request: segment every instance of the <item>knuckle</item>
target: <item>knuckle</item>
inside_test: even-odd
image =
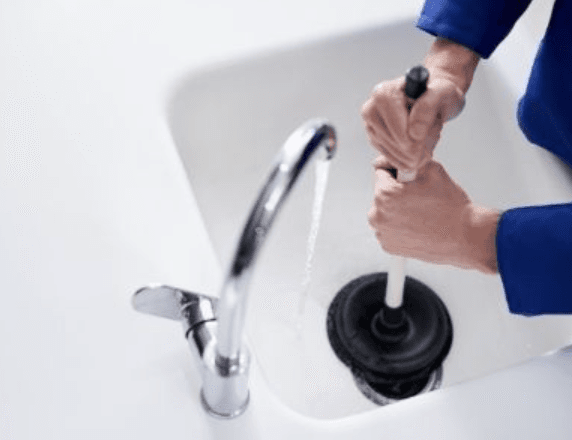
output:
[[[372,110],[373,108],[371,99],[369,99],[362,105],[361,110],[361,115],[364,120],[370,119],[372,114]]]
[[[376,94],[372,96],[371,100],[372,108],[372,115],[374,110],[378,116],[388,104],[389,99],[387,93],[381,93],[377,92]]]
[[[389,87],[386,93],[387,97],[391,99],[393,101],[403,101],[404,99],[403,91],[398,87],[394,85],[390,87]]]
[[[368,211],[367,218],[368,216],[368,221],[371,226],[375,226],[375,225],[377,222],[377,211],[375,207],[373,207]]]
[[[372,95],[377,96],[382,96],[387,93],[389,87],[389,83],[390,82],[384,81],[375,85],[373,90]]]
[[[381,223],[383,220],[383,213],[380,208],[380,203],[377,197],[376,197],[373,202],[373,203],[372,207],[368,213],[368,217],[373,221],[377,223]]]
[[[383,143],[378,140],[375,131],[371,127],[367,130],[366,130],[371,146],[373,147],[381,152],[385,151],[385,149]]]
[[[372,96],[378,103],[384,102],[391,101],[397,98],[401,98],[402,94],[401,88],[398,80],[394,80],[390,81],[384,81],[379,83],[375,86],[373,91]]]
[[[377,204],[377,208],[376,219],[377,223],[381,226],[389,226],[394,215],[394,211],[392,207],[387,203]]]
[[[383,199],[379,199],[376,197],[370,210],[368,213],[368,217],[371,222],[375,223],[376,226],[382,226],[386,224],[388,220],[388,212],[385,206],[386,204]]]

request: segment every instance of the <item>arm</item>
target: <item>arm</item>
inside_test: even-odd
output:
[[[510,311],[514,313],[528,315],[572,313],[572,203],[551,205],[515,208],[504,212],[500,218],[496,240],[498,266]]]
[[[572,204],[515,208],[502,213],[495,223],[493,214],[484,210],[475,214],[475,226],[482,225],[480,229],[485,240],[476,240],[491,249],[490,234],[494,231],[496,261],[503,284],[509,309],[513,313],[532,315],[555,313],[572,313]],[[439,37],[452,40],[486,58],[491,55],[532,1],[530,0],[427,0],[417,25],[423,30]],[[564,145],[563,138],[553,140],[555,130],[547,130],[548,135],[538,144]],[[453,66],[451,62],[444,61],[442,65]],[[493,255],[489,250],[480,255]],[[520,108],[519,119],[524,119]],[[551,96],[549,91],[545,96]]]

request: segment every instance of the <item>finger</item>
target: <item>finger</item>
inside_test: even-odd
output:
[[[405,168],[397,168],[384,156],[380,154],[372,163],[374,169],[378,169],[383,170],[389,172],[392,177],[402,183],[408,183],[414,181],[417,173],[416,169],[412,171],[408,170]]]
[[[424,153],[420,162],[417,168],[421,168],[428,162],[432,159],[435,148],[440,139],[441,134],[443,126],[442,121],[438,119],[433,125],[430,129],[424,142]]]
[[[377,197],[377,195],[387,193],[403,185],[403,184],[397,181],[387,169],[378,168],[380,169],[375,169],[375,193]]]
[[[406,169],[411,169],[411,164],[404,162],[399,156],[394,155],[394,151],[398,148],[392,147],[388,147],[388,145],[392,145],[390,140],[385,136],[387,135],[380,133],[376,134],[375,129],[372,127],[367,126],[366,129],[368,136],[370,144],[386,158],[390,164],[389,168]],[[379,142],[380,137],[383,141]]]
[[[407,129],[408,125],[408,120],[407,99],[404,93],[404,86],[405,82],[403,78],[383,83],[378,87],[373,96],[376,112],[379,118],[385,125],[387,132],[394,141],[395,145],[399,149],[399,153],[394,153],[400,156],[406,161],[414,157],[416,152],[414,146],[409,137]]]
[[[378,225],[380,221],[380,216],[378,211],[377,208],[374,203],[370,208],[367,215],[368,220],[368,224],[369,224],[371,228],[375,230]]]
[[[461,90],[453,86],[447,87],[447,92],[443,98],[443,102],[441,111],[442,117],[443,122],[446,122],[458,116],[463,109],[465,104],[465,98]]]
[[[399,145],[388,135],[386,131],[381,130],[377,124],[366,124],[366,130],[370,144],[375,148],[389,160],[393,167],[402,170],[408,170],[415,169],[420,159],[419,158],[413,159],[405,154],[404,149]],[[419,146],[419,150],[423,150],[423,146]]]
[[[443,127],[443,121],[441,118],[437,118],[434,123],[430,128],[427,134],[425,145],[428,151],[432,152],[435,146],[440,138]]]
[[[373,164],[374,169],[383,169],[385,170],[393,168],[391,163],[387,158],[387,157],[382,154],[379,154],[372,162],[372,166]]]
[[[440,108],[440,96],[438,92],[428,89],[422,96],[417,99],[411,109],[408,120],[408,133],[410,137],[416,141],[420,142],[424,142],[430,130],[435,124]]]
[[[371,96],[362,107],[362,117],[371,140],[375,141],[383,147],[378,149],[394,162],[399,168],[412,169],[419,160],[417,152],[421,148],[414,146],[407,132],[407,99],[404,93],[405,82],[402,77],[395,80],[383,82],[377,85],[373,91]]]

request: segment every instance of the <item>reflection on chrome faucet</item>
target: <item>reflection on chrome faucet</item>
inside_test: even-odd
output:
[[[312,157],[319,155],[326,160],[331,159],[336,152],[336,137],[334,128],[325,120],[317,119],[309,121],[297,129],[287,140],[280,151],[272,170],[251,211],[239,241],[218,301],[214,298],[166,286],[145,287],[137,291],[133,298],[133,307],[141,312],[182,321],[185,329],[185,335],[194,354],[200,363],[203,381],[201,400],[205,409],[212,415],[223,418],[233,418],[243,413],[249,403],[248,374],[250,359],[248,350],[242,342],[249,281],[259,252],[278,212],[300,174]]]

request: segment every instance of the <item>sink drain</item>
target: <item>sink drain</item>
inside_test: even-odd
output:
[[[400,401],[403,398],[397,397],[390,397],[386,395],[380,390],[361,376],[357,374],[353,375],[357,388],[362,392],[362,394],[372,402],[381,406],[386,405]],[[426,384],[418,391],[414,394],[420,394],[432,391],[440,388],[442,384],[443,370],[442,366],[440,366],[435,370],[433,371],[426,382]]]

